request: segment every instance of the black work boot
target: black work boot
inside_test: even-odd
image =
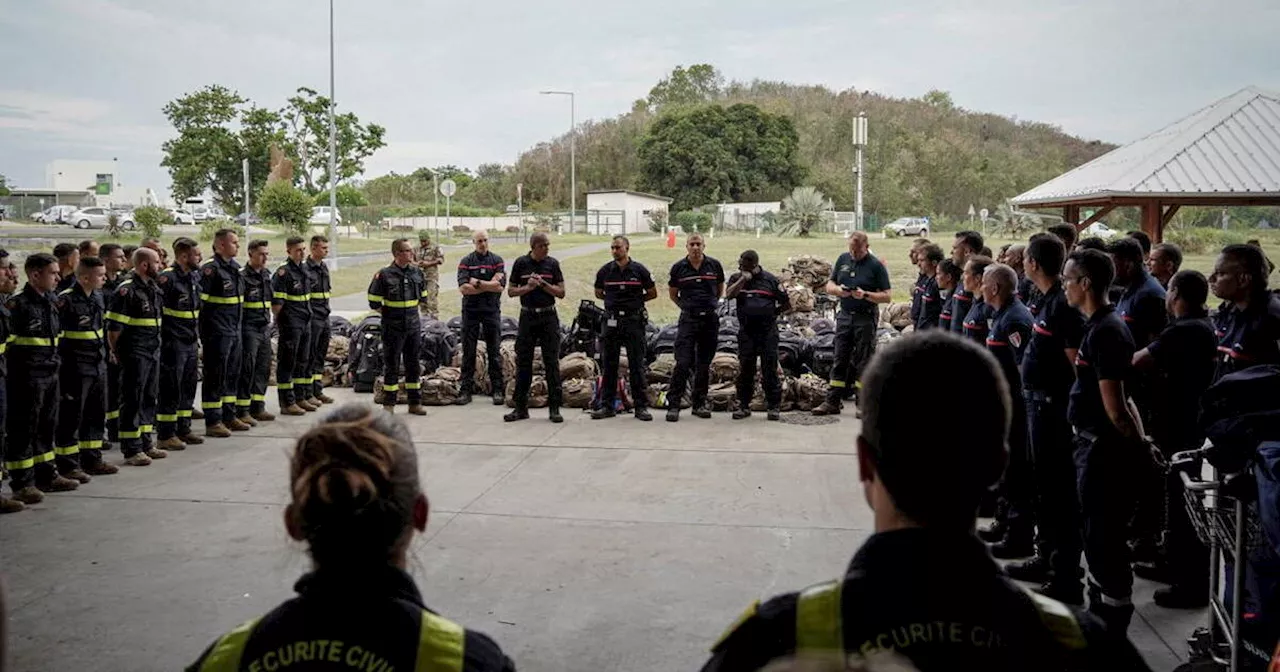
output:
[[[838,400],[834,401],[829,399],[818,406],[812,409],[811,414],[815,416],[840,415],[841,411],[840,403]]]
[[[679,422],[680,410],[678,405],[673,406],[669,406],[666,413],[666,422]]]
[[[461,390],[455,400],[455,405],[467,405],[471,403],[472,399],[472,395],[470,390]]]
[[[745,408],[741,408],[732,412],[732,419],[739,420],[751,417],[752,413],[749,409]]]
[[[767,415],[767,421],[780,421],[781,417],[781,413],[780,409],[776,407],[768,408]]]
[[[527,419],[530,417],[526,409],[517,408],[512,411],[504,415],[503,418],[505,422],[514,422]]]
[[[653,417],[647,409],[643,407],[636,407],[634,410],[634,415],[636,419],[647,422],[652,421]]]
[[[694,416],[704,419],[710,419],[713,415],[704,402],[694,405],[692,412]]]
[[[559,408],[555,406],[551,406],[549,410],[549,420],[553,423],[560,423],[564,422],[564,419],[560,412]]]
[[[611,418],[616,417],[616,412],[611,405],[602,407],[591,412],[591,419],[596,420]]]

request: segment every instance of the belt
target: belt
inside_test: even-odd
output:
[[[646,311],[642,308],[639,310],[613,310],[607,311],[609,315],[616,317],[641,317],[646,315]]]
[[[1055,398],[1043,392],[1035,390],[1028,390],[1024,389],[1023,395],[1026,400],[1044,403],[1054,403]]]
[[[682,309],[682,315],[686,315],[694,317],[702,317],[713,314],[715,313],[715,309],[689,310]]]
[[[521,309],[522,313],[542,314],[549,313],[554,313],[557,307],[553,306],[541,307],[522,307]]]

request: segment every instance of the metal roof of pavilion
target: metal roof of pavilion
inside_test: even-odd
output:
[[[1012,199],[1014,204],[1025,207],[1115,203],[1129,198],[1192,199],[1221,199],[1223,206],[1237,199],[1280,198],[1280,92],[1249,87],[1213,103],[1156,132],[1095,159]]]

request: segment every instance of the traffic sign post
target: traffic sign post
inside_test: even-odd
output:
[[[451,179],[445,179],[439,184],[440,193],[446,197],[446,224],[450,233],[452,233],[451,218],[451,198],[456,193],[457,187],[455,182]]]

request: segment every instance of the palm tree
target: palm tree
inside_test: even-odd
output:
[[[783,199],[779,218],[784,224],[778,235],[789,235],[794,234],[800,237],[808,237],[812,228],[828,217],[827,213],[833,208],[833,203],[814,187],[797,187],[790,195]]]

